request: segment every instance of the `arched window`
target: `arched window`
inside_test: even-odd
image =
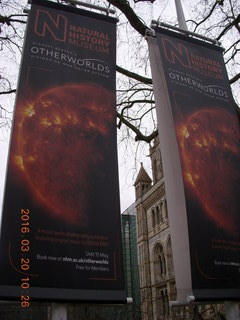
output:
[[[165,291],[161,290],[161,298],[162,310],[162,314],[165,315],[166,313],[165,307],[164,292]]]
[[[161,259],[160,273],[161,275],[165,275],[166,273],[166,262],[164,254],[162,253],[159,257],[159,259]]]
[[[136,198],[137,199],[138,199],[140,195],[139,192],[139,186],[136,186],[135,192]]]
[[[165,289],[164,298],[164,302],[165,308],[164,306],[165,314],[169,314],[169,300],[168,296],[167,289]]]
[[[160,302],[160,310],[159,310],[161,315],[165,316],[169,314],[169,300],[168,296],[167,289],[163,287],[164,288],[159,288],[158,291],[159,292],[158,295]]]
[[[141,236],[143,232],[142,217],[142,213],[138,208],[137,210],[137,226],[138,236]]]
[[[165,213],[165,217],[168,218],[168,212],[167,205],[167,201],[168,200],[164,199],[164,205]]]
[[[157,217],[157,223],[159,224],[163,222],[163,217],[161,209],[160,210],[159,206],[156,207]]]
[[[167,272],[169,276],[173,276],[174,274],[173,257],[172,252],[171,239],[169,238],[167,242]]]
[[[155,211],[156,210],[152,209],[152,228],[155,228],[156,224],[156,220]]]
[[[140,285],[143,286],[144,284],[145,279],[144,268],[144,248],[142,244],[140,244],[139,247],[139,267],[140,281]]]
[[[157,161],[155,158],[152,162],[152,166],[153,180],[154,185],[158,180],[158,173],[157,169],[158,171],[157,165]]]
[[[157,206],[156,209],[156,217],[157,223],[159,226],[160,222],[160,217],[159,206]]]
[[[160,210],[162,217],[163,220],[165,220],[164,207],[164,203],[162,200],[160,203]]]
[[[137,235],[140,236],[140,219],[139,212],[137,209],[137,216],[136,214],[137,222]]]
[[[155,280],[157,283],[161,281],[161,277],[165,275],[166,273],[166,261],[165,256],[163,250],[163,248],[161,244],[159,244],[155,247],[154,256],[154,266]]]

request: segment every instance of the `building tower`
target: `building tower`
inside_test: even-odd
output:
[[[142,164],[135,182],[136,203],[135,201],[137,220],[137,239],[141,297],[142,319],[147,320],[173,319],[169,309],[169,301],[175,299],[175,283],[170,234],[169,229],[167,208],[161,158],[159,144],[158,136],[154,141],[153,146],[150,147],[150,156],[152,167],[153,185],[151,185],[151,179],[144,169]]]
[[[147,190],[149,190],[151,186],[152,181],[151,179],[144,168],[142,163],[141,162],[141,167],[137,176],[136,180],[134,184],[135,188],[135,193],[136,199],[137,199],[145,194]]]

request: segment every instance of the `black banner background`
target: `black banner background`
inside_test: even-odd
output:
[[[239,122],[222,55],[222,49],[206,43],[180,34],[156,27],[156,33],[171,104],[182,169],[186,202],[191,262],[192,288],[196,300],[231,299],[239,299],[240,289],[240,203],[239,199],[240,189],[240,148],[239,139],[240,135]]]
[[[82,10],[45,1],[33,0],[30,13],[17,95],[4,199],[0,248],[0,294],[1,298],[16,299],[23,295],[32,299],[107,301],[125,301],[121,244],[116,135],[115,107],[116,19]]]

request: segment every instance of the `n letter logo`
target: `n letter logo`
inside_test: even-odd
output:
[[[58,14],[57,14],[53,16],[47,11],[38,9],[36,13],[35,27],[34,28],[36,34],[42,37],[46,37],[46,34],[50,34],[56,41],[60,41],[64,42],[66,41],[67,27],[67,20],[65,16]]]
[[[191,64],[187,48],[183,45],[179,43],[176,44],[171,41],[171,40],[163,38],[162,41],[164,52],[165,58],[170,62],[173,64],[175,64],[177,60],[182,66],[189,68],[191,68]]]

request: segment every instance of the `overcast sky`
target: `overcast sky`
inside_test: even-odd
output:
[[[0,208],[2,208],[2,202],[4,186],[5,175],[6,169],[5,171],[7,161],[8,145],[8,140],[6,139],[7,140],[1,139],[3,140],[0,140],[0,176]]]

